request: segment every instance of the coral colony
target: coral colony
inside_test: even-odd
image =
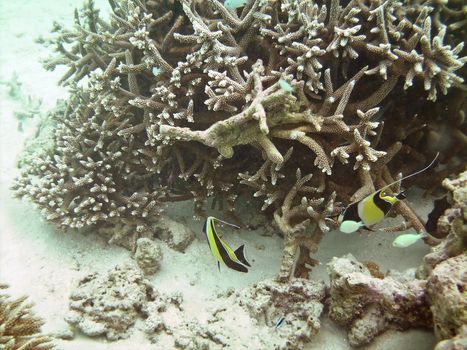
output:
[[[316,251],[325,232],[338,227],[337,217],[348,204],[357,202],[384,187],[390,196],[401,192],[399,179],[425,166],[438,152],[443,171],[434,166],[402,185],[416,184],[432,192],[444,178],[463,169],[467,146],[465,131],[466,90],[463,81],[466,58],[464,48],[466,8],[463,1],[385,0],[228,0],[110,0],[110,17],[101,16],[91,0],[76,12],[72,29],[55,24],[53,37],[44,40],[56,53],[43,63],[48,70],[62,65],[68,69],[60,81],[71,92],[68,101],[50,114],[54,123],[52,139],[45,147],[28,152],[21,164],[22,172],[13,185],[15,194],[37,204],[46,219],[63,228],[91,228],[111,235],[111,241],[132,240],[137,262],[148,276],[158,270],[161,256],[158,246],[145,239],[166,230],[157,222],[166,202],[193,200],[195,217],[211,217],[204,207],[208,198],[230,222],[242,223],[234,209],[243,201],[257,196],[258,211],[272,219],[283,236],[284,246],[281,267],[276,279],[247,289],[243,306],[258,320],[275,331],[284,349],[298,348],[319,330],[319,318],[326,293],[324,284],[304,279],[316,261],[309,256]],[[334,260],[328,265],[331,275],[330,316],[347,327],[352,345],[363,345],[390,326],[401,328],[435,325],[436,336],[455,346],[467,331],[460,326],[465,322],[465,299],[440,278],[451,273],[462,287],[460,268],[465,261],[465,173],[457,180],[444,183],[454,196],[449,198],[450,214],[431,214],[430,222],[439,218],[435,239],[447,238],[426,257],[417,280],[404,276],[385,277],[372,262],[366,268],[350,256]],[[176,340],[181,348],[209,347],[211,340],[220,348],[218,328],[237,334],[237,329],[216,326],[221,320],[222,309],[212,317],[211,330],[191,323]],[[386,230],[425,232],[424,223],[406,201],[395,203],[393,213],[400,214],[400,224]],[[146,309],[146,285],[140,274],[122,269],[111,274],[133,275],[140,304],[133,314]],[[89,324],[78,292],[73,298],[72,324]],[[113,339],[121,337],[113,321],[99,323],[97,332]],[[179,238],[169,235],[172,243],[183,251],[193,238],[191,233]],[[98,291],[108,282],[104,277],[95,276],[82,281]],[[259,305],[248,293],[265,294],[270,302]],[[441,308],[444,298],[462,301],[450,305],[450,314]],[[149,329],[158,330],[157,306]],[[396,298],[402,298],[402,309],[392,309]],[[281,337],[291,328],[301,336]],[[134,320],[120,325],[125,333]],[[232,313],[239,307],[233,294]],[[349,232],[363,228],[351,226]],[[429,243],[431,237],[419,236]]]
[[[445,111],[447,103],[462,106],[466,91],[458,89],[463,81],[460,73],[467,58],[462,56],[465,21],[459,14],[463,2],[455,1],[447,5],[429,1],[332,0],[328,2],[303,0],[249,1],[228,9],[218,0],[172,1],[112,0],[110,19],[103,19],[90,0],[75,15],[75,25],[71,30],[55,24],[53,39],[44,40],[55,49],[56,55],[44,62],[48,70],[63,65],[69,69],[59,82],[69,87],[71,96],[65,107],[54,112],[56,122],[52,144],[47,149],[31,154],[14,186],[17,196],[28,198],[38,205],[47,219],[65,228],[95,227],[125,236],[149,233],[165,202],[193,199],[195,216],[206,217],[204,205],[208,198],[214,198],[214,204],[233,214],[238,196],[263,198],[262,210],[274,220],[284,237],[285,248],[280,275],[288,279],[293,273],[293,258],[298,248],[305,257],[316,251],[323,234],[329,230],[342,208],[393,181],[401,171],[406,174],[429,161],[435,153],[436,126],[463,124],[463,108],[452,111],[441,120],[432,111]],[[441,149],[440,159],[446,161],[457,154],[465,154],[466,138],[460,129],[443,126],[445,135],[458,135],[452,147]],[[409,205],[403,202],[394,208],[403,218],[400,228],[424,229],[423,224]]]

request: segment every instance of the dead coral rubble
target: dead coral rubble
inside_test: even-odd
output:
[[[184,252],[194,239],[195,235],[191,229],[185,225],[172,219],[165,215],[161,215],[159,219],[154,223],[153,228],[156,235],[161,239],[166,242],[169,247],[180,252]]]
[[[145,275],[151,275],[158,271],[160,267],[160,262],[162,259],[162,253],[159,245],[154,241],[148,238],[142,237],[137,240],[136,245],[136,250],[134,258],[138,265]]]
[[[433,248],[431,253],[426,255],[422,265],[419,269],[418,275],[427,279],[427,298],[431,305],[435,334],[440,342],[435,349],[455,349],[460,344],[467,344],[467,340],[464,329],[467,322],[467,194],[467,170],[452,179],[444,179],[443,186],[449,190],[448,200],[452,207],[447,209],[438,221],[438,231],[447,236],[440,244]]]
[[[39,206],[47,219],[63,227],[98,227],[120,235],[152,234],[154,221],[165,202],[194,198],[196,216],[205,216],[204,203],[208,197],[214,197],[219,208],[233,211],[239,194],[261,197],[266,214],[273,218],[286,238],[281,277],[292,279],[295,253],[300,250],[302,266],[307,262],[332,222],[328,217],[337,213],[341,206],[337,201],[357,200],[392,180],[401,167],[396,166],[400,150],[411,159],[402,161],[417,166],[427,161],[426,126],[439,117],[426,116],[427,98],[442,110],[443,104],[439,97],[461,86],[464,62],[462,36],[466,22],[453,13],[460,6],[430,1],[357,0],[341,1],[281,0],[277,1],[249,0],[241,10],[230,11],[219,0],[112,0],[110,18],[104,19],[90,0],[75,15],[75,25],[71,30],[55,24],[53,38],[43,41],[55,48],[56,56],[44,61],[49,70],[64,64],[69,69],[60,82],[70,87],[71,97],[66,109],[57,118],[53,149],[32,155],[13,187],[17,196],[28,198]],[[403,216],[408,226],[422,231],[424,225],[408,205],[399,205],[394,209]],[[402,126],[403,132],[397,134],[394,125],[386,131],[385,121]],[[282,90],[279,79],[287,81],[294,91]],[[422,101],[403,108],[399,100]],[[459,127],[458,144],[466,141]]]
[[[426,281],[415,279],[413,274],[388,276],[383,279],[373,277],[368,269],[350,254],[340,258],[334,258],[328,265],[331,282],[330,291],[330,309],[329,314],[332,320],[347,327],[349,341],[352,346],[361,346],[370,342],[378,335],[390,328],[402,330],[414,327],[424,327],[431,328],[432,322],[432,315],[425,296]]]
[[[320,282],[297,278],[285,283],[274,280],[266,280],[243,290],[234,292],[219,293],[207,321],[198,319],[199,315],[187,313],[183,307],[183,299],[180,294],[166,295],[152,288],[136,268],[129,266],[118,266],[104,274],[94,273],[83,278],[70,296],[70,312],[65,319],[85,334],[91,336],[105,335],[109,341],[128,337],[138,319],[144,320],[143,330],[151,341],[157,345],[162,338],[165,345],[173,342],[175,348],[194,350],[199,349],[211,350],[220,349],[260,349],[272,347],[285,350],[302,349],[320,329],[320,317],[324,308],[326,290],[324,282]],[[277,319],[285,317],[282,327],[276,327]],[[245,343],[245,332],[249,333],[249,341]],[[244,334],[239,338],[238,333]]]
[[[418,270],[416,276],[412,273],[395,275],[394,272],[385,276],[371,277],[371,271],[350,255],[333,259],[328,265],[331,280],[330,295],[330,317],[335,321],[348,327],[349,331],[348,336],[351,344],[357,346],[368,343],[376,336],[390,327],[405,329],[413,327],[433,327],[438,341],[437,350],[463,348],[461,344],[466,344],[465,327],[467,320],[467,226],[467,172],[465,171],[453,179],[444,179],[443,186],[449,190],[448,199],[451,205],[438,220],[438,232],[446,238],[425,256],[422,266]]]
[[[160,313],[166,310],[168,304],[180,305],[181,301],[179,297],[163,295],[154,290],[138,269],[128,265],[114,267],[105,274],[93,273],[80,280],[77,287],[70,295],[69,311],[65,320],[88,336],[105,336],[109,340],[116,340],[128,337],[138,318],[145,319],[145,329],[151,333],[158,329],[156,320],[160,320]]]
[[[289,283],[283,283],[272,280],[263,281],[251,287],[219,298],[219,306],[215,308],[206,325],[193,322],[186,322],[184,326],[177,331],[175,343],[177,347],[185,350],[204,349],[261,349],[270,348],[288,350],[302,349],[320,329],[320,322],[319,318],[324,308],[325,286],[323,282],[317,282],[304,279],[292,279]],[[276,327],[276,323],[281,317],[285,317],[282,327]],[[244,343],[245,332],[248,332],[248,342]],[[240,333],[244,335],[240,340],[236,335]]]
[[[70,296],[70,310],[65,319],[85,334],[89,336],[96,336],[105,335],[110,341],[128,337],[130,329],[134,324],[140,311],[147,301],[147,296],[152,294],[152,288],[144,279],[139,271],[129,266],[121,266],[109,271],[107,275],[91,274],[80,280],[77,287]]]
[[[418,275],[423,278],[427,278],[432,272],[436,265],[449,258],[454,257],[463,253],[467,250],[467,172],[466,170],[453,179],[445,179],[442,184],[449,192],[448,201],[451,205],[438,220],[437,229],[442,235],[446,237],[440,244],[433,248],[431,252],[424,257],[422,266],[419,268]]]
[[[427,282],[427,299],[430,304],[433,315],[434,329],[436,337],[440,340],[454,338],[461,333],[461,328],[467,324],[467,297],[466,293],[467,287],[467,251],[462,254],[448,259],[438,264],[432,272]]]
[[[238,294],[239,305],[246,309],[252,318],[256,319],[258,324],[274,328],[281,317],[284,317],[283,325],[277,330],[282,339],[279,343],[279,349],[301,349],[303,345],[311,341],[312,337],[318,333],[321,325],[320,321],[320,317],[324,307],[323,303],[325,298],[325,285],[323,281],[311,281],[307,279],[295,278],[286,283],[282,283],[276,280],[268,280],[262,281],[253,286],[242,291]]]
[[[0,348],[3,350],[48,350],[54,348],[52,337],[46,336],[40,333],[40,329],[44,322],[32,313],[31,309],[32,305],[26,302],[27,297],[22,297],[13,301],[2,291],[8,287],[4,284],[0,284]]]

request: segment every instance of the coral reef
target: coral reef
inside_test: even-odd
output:
[[[136,243],[136,250],[134,258],[138,265],[145,275],[151,275],[158,271],[160,267],[160,262],[163,256],[160,248],[158,244],[152,240],[148,238],[143,238],[138,239]]]
[[[96,336],[105,335],[110,341],[128,337],[130,329],[135,323],[140,311],[147,302],[148,295],[152,296],[152,288],[137,269],[130,266],[118,266],[104,275],[93,273],[80,280],[77,287],[70,295],[70,310],[66,316],[66,321],[78,328],[83,333],[89,336]]]
[[[330,289],[329,314],[332,320],[347,327],[349,341],[352,346],[359,346],[369,343],[373,338],[390,328],[402,330],[414,327],[423,327],[432,328],[432,315],[425,295],[426,281],[415,279],[413,273],[388,275],[383,279],[371,276],[370,271],[350,254],[340,258],[334,258],[328,265],[331,283]]]
[[[71,97],[64,111],[57,115],[53,149],[32,154],[13,187],[17,196],[28,198],[39,206],[47,219],[65,228],[95,227],[119,236],[153,234],[153,226],[165,202],[193,199],[195,216],[205,216],[204,202],[211,196],[218,208],[232,212],[239,195],[262,197],[262,210],[274,220],[284,236],[284,251],[280,275],[283,280],[306,275],[305,267],[314,265],[310,255],[315,252],[324,233],[329,230],[342,203],[357,200],[391,181],[398,172],[412,170],[433,156],[437,149],[427,147],[436,125],[449,125],[455,117],[458,128],[449,127],[449,133],[456,133],[452,146],[462,155],[466,148],[463,107],[451,118],[440,119],[447,104],[466,107],[461,88],[465,60],[462,40],[466,22],[455,12],[463,9],[461,2],[370,0],[333,1],[283,0],[277,1],[249,0],[242,9],[231,11],[217,0],[110,0],[111,15],[105,20],[90,0],[76,13],[73,30],[54,24],[54,38],[41,40],[52,46],[57,54],[44,62],[48,70],[64,64],[69,69],[60,81],[69,87]],[[405,219],[396,229],[411,227],[418,231],[423,230],[423,222],[405,202],[393,208]],[[441,159],[447,162],[453,156],[450,147],[441,149]],[[292,87],[292,92],[280,88],[280,78]],[[300,254],[297,272],[294,263],[297,250]]]
[[[40,331],[43,321],[32,313],[31,304],[26,303],[26,297],[22,297],[18,299],[12,300],[2,291],[8,286],[0,283],[0,348],[4,350],[48,350],[54,348],[52,337],[41,334]]]

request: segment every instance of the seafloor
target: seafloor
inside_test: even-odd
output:
[[[0,1],[0,137],[0,281],[10,286],[8,293],[15,298],[27,294],[35,304],[34,311],[45,320],[43,333],[63,332],[68,327],[64,317],[68,310],[69,295],[81,278],[90,273],[107,271],[115,266],[133,262],[131,253],[123,248],[107,244],[105,240],[92,232],[85,235],[60,232],[42,220],[39,212],[28,203],[12,198],[9,189],[12,180],[17,173],[16,162],[24,140],[35,131],[35,123],[38,118],[26,121],[20,131],[13,113],[24,107],[24,101],[8,96],[7,83],[16,73],[21,86],[22,95],[43,100],[40,111],[44,112],[53,106],[58,98],[66,97],[66,91],[55,84],[64,71],[45,72],[38,59],[45,54],[45,49],[34,41],[38,36],[48,34],[53,19],[69,23],[75,1],[67,0],[19,1]],[[183,254],[162,245],[163,263],[160,271],[148,280],[155,289],[164,293],[178,292],[182,293],[184,313],[196,322],[203,323],[209,317],[213,307],[219,302],[219,294],[231,288],[238,290],[275,275],[279,267],[281,252],[281,237],[258,229],[254,235],[242,230],[235,232],[232,244],[243,241],[254,266],[247,275],[223,269],[219,272],[210,254],[201,230],[201,222],[192,220],[191,203],[181,203],[171,207],[168,212],[173,218],[189,226],[195,233],[195,240]],[[313,270],[312,279],[328,279],[325,267],[332,257],[350,253],[361,261],[376,261],[383,272],[392,269],[403,270],[417,266],[430,248],[421,242],[404,250],[391,246],[395,233],[380,233],[343,235],[338,232],[331,232],[323,239],[316,257],[322,264]],[[169,340],[163,339],[156,345],[151,343],[137,323],[129,338],[110,343],[102,338],[90,338],[79,333],[71,340],[57,340],[58,348],[66,350],[77,349],[168,349]],[[428,330],[414,330],[399,332],[390,330],[363,349],[381,349],[416,350],[433,349],[435,337]],[[324,317],[320,332],[304,349],[351,349],[344,330]],[[412,189],[407,195],[419,214],[426,216],[430,209],[416,189]],[[249,334],[239,334],[235,342],[248,348]],[[106,8],[106,1],[95,1],[98,7]]]

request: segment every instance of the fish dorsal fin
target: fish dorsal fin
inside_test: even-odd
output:
[[[382,191],[390,187],[395,184],[400,182],[404,180],[419,174],[425,171],[431,167],[439,156],[439,152],[437,152],[437,153],[433,160],[427,166],[422,169],[417,171],[391,183],[383,187],[379,190],[374,192],[375,193],[379,191]]]
[[[224,221],[214,217],[210,217],[214,220],[220,223],[225,224],[232,227],[239,229],[241,228],[237,225]]]
[[[240,245],[235,251],[235,255],[238,259],[238,260],[244,264],[249,267],[251,267],[251,266],[246,259],[244,253],[244,245]]]
[[[215,231],[215,232],[220,239],[222,237],[222,233],[218,231],[216,226],[215,225],[219,223],[223,224],[239,229],[240,227],[234,224],[230,223],[227,222],[219,219],[212,216],[208,217],[211,219],[213,223],[213,227]]]

